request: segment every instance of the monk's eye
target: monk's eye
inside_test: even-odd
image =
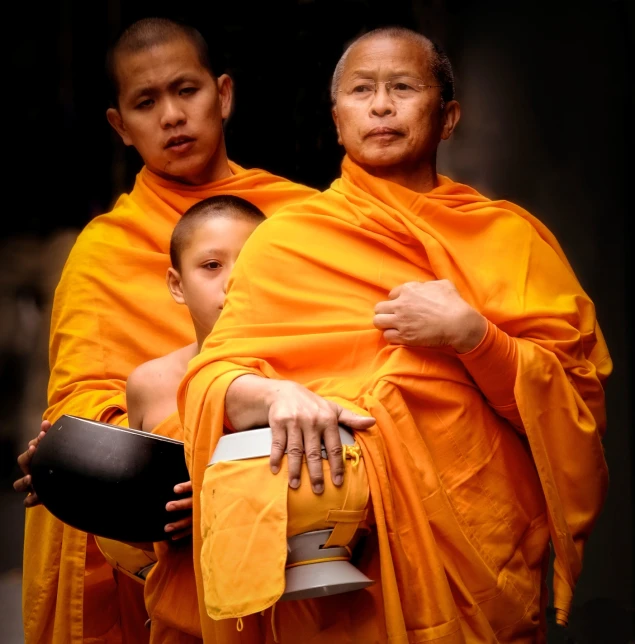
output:
[[[350,94],[363,95],[374,92],[374,83],[367,81],[362,82],[358,82],[351,86],[350,90]]]
[[[183,96],[190,96],[194,94],[198,91],[198,87],[185,87],[180,89],[179,93]]]
[[[150,107],[155,103],[152,99],[146,99],[136,104],[135,109],[146,109]]]
[[[207,268],[211,270],[217,270],[221,268],[222,268],[222,264],[219,262],[215,260],[213,260],[204,265],[206,269]]]

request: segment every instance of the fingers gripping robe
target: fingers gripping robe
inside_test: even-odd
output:
[[[433,280],[426,282],[409,282],[398,286],[389,293],[388,300],[379,302],[375,307],[374,326],[382,332],[387,343],[411,346],[434,347],[449,346],[460,352],[467,351],[477,345],[484,335],[487,327],[487,320],[465,301],[451,282],[447,280]]]

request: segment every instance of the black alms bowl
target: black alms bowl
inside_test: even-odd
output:
[[[31,467],[33,487],[43,505],[57,518],[75,528],[102,537],[131,542],[153,542],[167,539],[170,535],[164,531],[165,524],[187,517],[188,511],[166,512],[165,507],[167,502],[184,497],[173,492],[174,485],[190,480],[185,462],[183,443],[169,438],[65,414],[48,431],[34,454]]]

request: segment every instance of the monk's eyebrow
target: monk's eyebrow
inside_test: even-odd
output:
[[[349,76],[349,80],[364,79],[372,79],[376,77],[378,73],[374,70],[364,69],[357,69]],[[412,70],[394,69],[396,70],[391,70],[386,74],[382,74],[385,78],[402,77],[413,77],[417,78],[418,74],[413,74]]]
[[[200,79],[190,76],[192,75],[183,74],[178,76],[169,83],[168,86],[170,89],[174,89],[179,86],[183,84],[196,84],[196,85],[200,84]]]
[[[368,78],[372,76],[373,75],[373,71],[369,70],[359,70],[359,69],[354,71],[351,75],[351,77],[356,78]]]
[[[227,249],[225,249],[221,247],[217,248],[210,248],[200,251],[199,255],[204,256],[220,256],[224,255],[228,252]]]
[[[133,93],[131,97],[133,101],[143,96],[150,95],[154,94],[157,90],[151,86],[147,86],[136,89]]]

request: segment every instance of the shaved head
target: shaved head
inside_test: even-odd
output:
[[[110,86],[110,101],[113,106],[118,106],[119,89],[119,80],[117,74],[117,63],[124,56],[146,51],[156,46],[182,39],[189,41],[196,50],[201,65],[209,71],[212,78],[216,77],[212,68],[208,45],[200,32],[193,27],[168,18],[149,17],[137,21],[128,27],[118,38],[109,50],[106,57],[106,71]]]
[[[382,27],[366,33],[354,40],[346,49],[336,65],[331,84],[331,97],[333,105],[335,105],[342,75],[346,66],[346,62],[352,50],[358,45],[371,39],[378,38],[392,38],[406,40],[422,48],[430,65],[430,72],[441,87],[442,109],[447,102],[454,99],[455,94],[453,70],[447,55],[433,42],[418,32],[402,27]],[[424,74],[429,70],[421,70]]]
[[[218,195],[204,199],[190,207],[176,224],[171,237],[169,253],[172,265],[176,270],[180,271],[180,259],[183,251],[188,245],[193,233],[198,227],[202,221],[216,217],[222,217],[232,219],[240,219],[260,224],[267,218],[260,209],[250,202],[240,197],[232,195]]]

